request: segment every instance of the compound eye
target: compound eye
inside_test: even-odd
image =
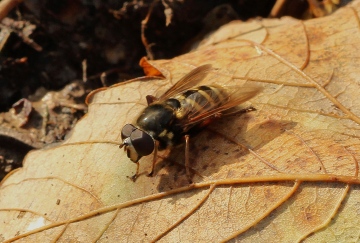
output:
[[[121,133],[121,137],[122,139],[123,140],[131,136],[132,132],[137,128],[131,124],[126,124],[122,129]]]
[[[141,156],[145,156],[151,154],[153,151],[155,146],[153,138],[150,135],[143,131],[138,129],[136,129],[136,130],[132,132],[130,137],[132,145],[133,145],[137,153]]]

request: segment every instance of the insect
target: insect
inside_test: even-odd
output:
[[[139,170],[139,161],[141,157],[146,156],[154,152],[153,162],[151,171],[149,175],[153,174],[154,169],[157,158],[157,151],[171,148],[185,141],[185,165],[186,173],[190,182],[189,155],[189,136],[197,132],[202,128],[217,118],[227,114],[230,109],[252,98],[261,91],[261,87],[243,87],[237,86],[227,87],[214,84],[195,87],[196,84],[203,80],[212,69],[210,63],[196,68],[182,78],[174,85],[162,95],[158,98],[150,95],[146,96],[148,106],[141,113],[137,119],[135,125],[130,124],[126,124],[121,131],[121,137],[123,141],[119,148],[124,148],[130,160],[137,164],[137,169],[135,175],[131,176],[134,182],[137,178]],[[240,112],[255,110],[254,108],[240,110]]]

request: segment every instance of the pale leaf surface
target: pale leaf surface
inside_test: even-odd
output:
[[[76,126],[71,136],[63,143],[50,148],[29,153],[24,162],[24,167],[11,174],[2,183],[0,190],[0,241],[13,240],[32,242],[74,241],[83,242],[147,242],[157,240],[164,242],[216,242],[228,240],[246,242],[295,242],[303,240],[307,242],[346,242],[359,241],[360,213],[360,196],[358,172],[360,126],[359,52],[360,46],[359,21],[360,1],[355,2],[327,17],[305,21],[288,18],[247,22],[236,21],[222,27],[197,45],[193,52],[170,60],[142,61],[148,73],[162,73],[166,79],[138,79],[95,92],[89,98],[89,113]],[[145,96],[160,94],[192,69],[207,63],[215,68],[202,83],[217,83],[223,85],[256,85],[264,87],[263,92],[242,106],[253,105],[257,110],[241,116],[227,117],[212,124],[191,141],[191,163],[194,185],[188,186],[184,166],[184,147],[160,154],[154,177],[145,176],[150,171],[152,156],[141,159],[141,175],[134,184],[128,177],[133,175],[136,167],[118,147],[121,141],[120,132],[124,124],[133,122],[146,104]]]

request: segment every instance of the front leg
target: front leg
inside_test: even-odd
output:
[[[137,167],[136,172],[133,176],[130,177],[130,178],[134,183],[138,177],[139,173],[139,162],[136,162]]]
[[[148,176],[152,177],[153,175],[154,170],[157,159],[157,154],[159,143],[156,139],[155,141],[155,146],[154,151],[153,155],[154,153],[153,159],[151,171],[148,175]]]
[[[189,158],[189,135],[185,135],[185,164],[186,174],[188,178],[190,184],[192,184],[192,179],[191,179],[189,163],[190,163]]]

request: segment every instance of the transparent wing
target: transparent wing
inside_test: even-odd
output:
[[[212,66],[211,64],[207,64],[198,67],[194,69],[183,77],[168,90],[156,100],[158,101],[162,101],[175,96],[175,95],[193,87],[201,81],[206,77],[210,70],[212,70]]]
[[[184,119],[184,123],[182,124],[184,127],[188,126],[192,124],[197,124],[209,118],[212,118],[223,115],[230,109],[237,106],[242,103],[243,103],[257,95],[262,89],[262,87],[254,86],[235,86],[221,87],[217,88],[222,91],[221,95],[215,94],[211,98],[215,99],[206,99],[207,101],[202,100],[198,99],[194,99],[195,102],[191,102],[188,106],[185,107],[184,113],[187,119]]]

